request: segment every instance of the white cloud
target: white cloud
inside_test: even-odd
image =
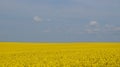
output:
[[[86,29],[85,32],[90,33],[96,33],[100,31],[100,29]]]
[[[98,26],[98,22],[96,21],[92,21],[88,24],[91,26]]]
[[[107,24],[106,23],[105,28],[113,28],[115,26],[113,25]]]
[[[89,28],[94,27],[96,27],[94,28],[99,27],[99,23],[96,21],[91,21],[86,25],[84,26]]]
[[[33,17],[33,20],[36,22],[40,22],[44,19],[40,18],[42,17],[37,16]]]
[[[114,26],[109,24],[105,24],[103,27],[103,31],[102,29],[103,32],[108,32],[112,31],[112,30]]]
[[[101,31],[101,29],[98,22],[96,21],[91,21],[91,23],[90,21],[88,25],[86,25],[85,33],[86,32],[87,33],[96,33]]]
[[[87,33],[91,33],[89,34],[94,33],[113,33],[120,32],[120,27],[119,26],[115,26],[112,24],[106,24],[102,26],[101,27],[97,21],[91,21],[87,26],[86,24],[86,29],[84,31]]]
[[[104,32],[115,32],[120,31],[120,27],[108,24],[106,24],[104,28],[103,27]]]

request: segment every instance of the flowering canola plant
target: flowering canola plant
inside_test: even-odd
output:
[[[106,42],[83,42],[59,43],[36,43],[16,42],[0,42],[0,67],[120,67],[120,43],[118,42],[110,42],[112,43]]]

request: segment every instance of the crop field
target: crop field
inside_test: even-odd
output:
[[[15,42],[0,42],[0,67],[120,67],[120,43],[118,42],[110,42],[112,43],[104,42],[84,42],[66,43],[27,43],[19,42],[21,43]]]

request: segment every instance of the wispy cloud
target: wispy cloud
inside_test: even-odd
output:
[[[34,16],[33,19],[35,22],[42,22],[43,19],[39,16]]]
[[[86,25],[86,29],[84,31],[87,33],[95,33],[100,32],[100,28],[101,30],[99,23],[96,21],[91,21]]]
[[[100,31],[99,29],[86,29],[85,32],[89,33],[93,34],[91,33],[96,33]]]
[[[97,21],[92,21],[88,24],[91,26],[97,26],[95,27],[99,26]]]
[[[26,33],[26,34],[17,33],[11,34],[11,32],[8,32],[7,35],[11,38],[16,37],[14,36],[10,36],[8,35],[13,35],[28,36],[27,34],[28,34],[33,37],[43,36],[47,36],[45,34],[37,34],[33,32],[36,31],[41,31],[45,33],[51,32],[50,33],[53,35],[47,35],[49,36],[59,38],[60,37],[64,38],[60,40],[64,40],[66,38],[60,34],[67,34],[67,35],[71,34],[72,37],[76,36],[76,39],[79,39],[79,36],[83,35],[83,38],[87,36],[87,35],[89,36],[88,32],[89,33],[92,33],[101,34],[101,35],[105,33],[105,36],[110,34],[113,36],[117,36],[114,33],[119,33],[120,31],[120,18],[119,20],[120,14],[120,8],[119,10],[120,4],[120,0],[99,0],[59,0],[61,1],[53,0],[28,0],[30,1],[21,0],[17,1],[13,0],[12,1],[8,0],[0,0],[0,16],[1,14],[0,21],[0,31],[11,31],[16,32],[16,29],[18,32],[22,32]],[[56,37],[57,36],[53,36],[57,34],[62,36]],[[26,40],[33,39],[31,38],[27,38],[26,36]],[[37,23],[40,23],[41,26],[39,26],[39,24],[36,24]],[[82,35],[76,35],[76,33],[80,34]],[[49,29],[45,29],[48,27],[49,27]],[[20,39],[23,40],[24,37]],[[68,37],[69,40],[69,36],[65,36]],[[93,38],[89,38],[90,40]],[[0,36],[4,36],[2,35],[0,35]],[[105,38],[104,35],[103,38]],[[35,25],[33,22],[34,21]],[[7,33],[2,33],[5,34]],[[19,23],[20,22],[22,23]],[[7,40],[7,37],[6,38]],[[19,37],[18,38],[19,40]],[[120,37],[119,38],[120,40]],[[50,39],[51,41],[51,38]]]

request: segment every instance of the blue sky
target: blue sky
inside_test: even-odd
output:
[[[62,42],[89,41],[120,41],[120,0],[0,0],[0,41],[30,41],[49,42]]]

